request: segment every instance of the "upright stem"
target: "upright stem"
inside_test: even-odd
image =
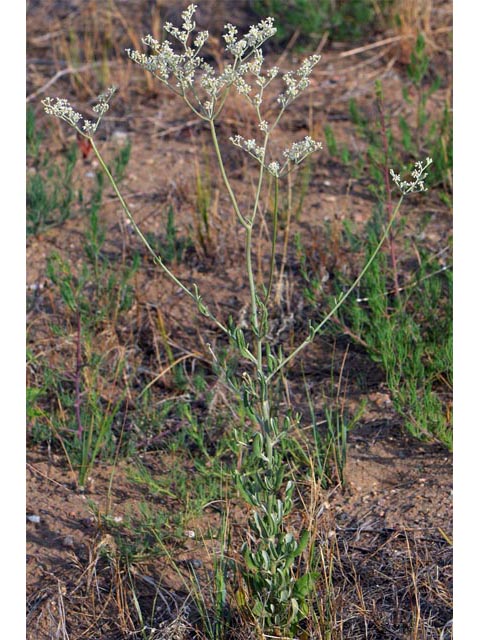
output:
[[[257,337],[257,378],[263,373],[263,338],[261,334],[262,329],[260,328],[258,320],[258,314],[257,293],[252,264],[252,232],[259,205],[264,173],[264,163],[261,161],[256,195],[250,223],[247,230],[246,251],[246,262],[250,289],[252,309],[252,318],[253,324]],[[266,150],[268,143],[269,135],[267,132],[264,139],[263,152],[265,158]],[[262,406],[264,405],[265,399],[262,399]]]
[[[263,341],[259,323],[258,312],[257,293],[252,261],[252,233],[255,219],[259,204],[264,172],[263,162],[261,165],[259,179],[251,219],[245,218],[240,211],[238,203],[226,173],[216,133],[214,121],[213,118],[210,122],[211,134],[219,165],[222,177],[231,201],[236,215],[240,223],[244,227],[246,234],[245,245],[246,263],[251,303],[251,315],[252,327],[256,336],[256,365],[257,381],[263,370]],[[264,151],[268,142],[268,134],[266,134],[264,142]]]
[[[240,223],[244,228],[248,228],[248,223],[241,213],[234,193],[227,175],[225,169],[216,133],[214,120],[210,119],[210,129],[215,150],[222,178],[230,198],[236,215]]]
[[[272,289],[275,265],[275,256],[278,228],[278,193],[279,189],[278,185],[279,181],[278,177],[275,177],[274,190],[273,218],[272,239],[271,254],[270,261],[269,278],[265,300],[265,305],[268,305]]]
[[[291,173],[288,173],[287,180],[288,185],[287,206],[287,215],[284,234],[283,243],[282,256],[278,280],[279,285],[276,292],[276,300],[277,304],[280,304],[283,286],[283,278],[286,264],[290,229],[291,217],[293,205],[292,200],[292,180]]]
[[[256,288],[253,270],[252,259],[252,233],[253,227],[251,224],[246,227],[246,239],[245,244],[246,260],[246,264],[251,301],[252,319],[252,324],[256,337],[256,363],[257,373],[262,371],[262,338],[260,332],[258,317],[258,309],[256,293]]]

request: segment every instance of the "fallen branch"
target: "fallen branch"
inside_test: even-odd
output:
[[[99,62],[93,62],[95,63],[90,63],[77,67],[68,67],[59,71],[42,86],[38,89],[29,95],[28,95],[26,99],[27,103],[33,100],[39,95],[43,93],[58,80],[62,77],[69,74],[75,73],[79,73],[84,71],[98,66],[104,63]]]
[[[415,38],[416,36],[413,34],[406,35],[402,35],[394,36],[363,46],[343,52],[339,54],[339,58],[344,58],[359,54],[359,53],[383,46],[396,42],[407,39]],[[451,27],[443,27],[431,32],[434,33],[438,33],[447,32],[451,31]]]

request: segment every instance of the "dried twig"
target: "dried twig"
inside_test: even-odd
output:
[[[27,103],[32,101],[39,95],[43,93],[58,80],[62,77],[69,74],[79,73],[99,66],[105,63],[102,62],[96,62],[92,63],[85,64],[75,68],[70,66],[63,69],[59,71],[43,85],[38,89],[32,93],[27,96],[26,101]]]
[[[394,36],[366,45],[359,47],[343,52],[339,54],[339,58],[344,58],[352,56],[376,48],[381,47],[386,45],[408,39],[416,38],[416,34],[408,34],[406,35],[402,35]],[[444,33],[452,31],[451,27],[444,27],[436,30],[431,33]]]

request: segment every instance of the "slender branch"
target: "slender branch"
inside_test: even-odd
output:
[[[246,264],[248,279],[251,300],[252,318],[251,322],[256,336],[256,362],[257,374],[262,371],[262,340],[259,327],[256,291],[255,279],[254,278],[252,262],[252,225],[249,225],[246,229],[246,240],[245,244]]]
[[[115,181],[108,167],[102,157],[93,139],[89,138],[91,142],[93,150],[99,162],[106,174],[121,204],[123,209],[134,229],[153,258],[155,262],[159,265],[169,278],[187,294],[191,298],[198,304],[200,301],[200,297],[197,291],[193,292],[188,289],[175,275],[167,266],[159,255],[158,256],[136,223],[132,215],[126,202],[121,194]],[[207,317],[215,323],[226,335],[230,336],[230,332],[208,309],[205,305],[203,305],[204,313]]]
[[[247,221],[241,213],[234,193],[227,175],[225,169],[216,133],[214,121],[212,118],[210,121],[210,128],[213,142],[223,180],[233,206],[236,215],[241,225],[246,229],[247,229],[249,225]]]
[[[393,214],[393,208],[391,188],[389,168],[389,151],[385,116],[382,91],[378,87],[377,94],[377,103],[380,119],[380,127],[381,137],[384,154],[384,159],[383,170],[386,195],[386,205],[388,218],[389,222]],[[394,234],[390,232],[388,238],[388,243],[389,247],[392,270],[394,284],[395,296],[398,300],[400,293],[400,289],[398,277],[397,256]]]
[[[311,343],[323,327],[337,311],[358,285],[373,262],[385,241],[388,237],[392,226],[398,212],[403,201],[404,195],[402,195],[382,236],[379,242],[363,269],[348,290],[341,296],[339,300],[321,322],[316,326],[312,328],[308,337],[287,357],[270,373],[266,379],[267,385],[275,375],[279,372],[304,349],[307,345]]]
[[[275,177],[274,193],[273,216],[272,242],[270,262],[269,277],[266,296],[263,304],[267,305],[272,291],[275,263],[275,256],[278,228],[278,196],[279,186],[278,188],[279,181],[278,177]]]

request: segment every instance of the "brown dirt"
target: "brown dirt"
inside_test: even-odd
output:
[[[341,617],[334,638],[448,638],[451,613],[452,457],[441,445],[418,442],[405,434],[394,411],[380,371],[356,347],[350,347],[344,372],[363,371],[367,390],[348,385],[347,406],[356,407],[362,398],[368,403],[360,425],[349,436],[346,489],[335,488],[322,494],[318,528],[337,543],[338,583],[344,585],[334,596]],[[172,620],[187,599],[183,583],[161,558],[138,563],[134,577],[123,574],[107,523],[136,513],[146,491],[128,479],[129,458],[114,465],[98,464],[85,493],[80,493],[60,451],[29,445],[27,473],[27,516],[40,516],[40,523],[27,521],[28,639],[37,640],[52,638],[126,638],[119,629],[133,629],[138,622],[128,618],[128,578],[134,581],[146,611],[156,592],[151,583],[161,584],[166,602],[155,620],[159,625],[170,606]],[[196,233],[195,161],[213,171],[214,163],[205,132],[178,100],[162,89],[152,96],[140,71],[122,71],[125,62],[111,68],[112,80],[120,86],[119,97],[105,121],[106,141],[125,131],[133,147],[122,189],[141,228],[161,237],[164,232],[168,205],[174,206],[178,236],[191,236],[195,244],[175,270],[187,282],[197,282],[205,299],[222,320],[241,312],[248,296],[239,266],[244,240],[233,223],[228,200],[221,191],[212,224],[212,245],[201,246]],[[400,108],[403,67],[393,60],[394,47],[375,49],[350,57],[340,55],[354,45],[344,44],[326,48],[310,89],[287,118],[281,136],[300,138],[308,133],[311,120],[314,137],[322,139],[325,123],[331,124],[339,142],[351,142],[356,132],[348,119],[348,100],[353,97],[373,116],[375,79],[382,79],[387,106],[392,113]],[[315,160],[301,219],[293,224],[292,234],[298,231],[309,250],[323,261],[325,220],[339,227],[344,218],[361,225],[370,217],[373,201],[362,181],[350,180],[324,150]],[[72,345],[59,345],[48,328],[48,311],[60,309],[45,276],[47,258],[54,250],[73,261],[81,259],[83,220],[74,217],[59,227],[27,241],[28,293],[32,297],[28,319],[30,344],[51,361],[74,362]],[[220,337],[192,312],[192,305],[142,256],[134,309],[129,313],[131,336],[143,328],[148,335],[149,309],[160,310],[172,344],[182,345],[198,359],[210,359],[206,343],[214,344]],[[30,2],[28,21],[29,55],[29,95],[38,90],[54,73],[60,59],[53,57],[44,36],[81,18],[81,2]],[[424,242],[438,250],[448,245],[451,229],[450,212],[433,192],[427,202],[411,199],[405,233],[414,238],[425,210],[432,214]],[[338,374],[346,345],[319,340],[304,361],[304,371],[319,393],[330,385],[332,368]],[[198,535],[172,543],[176,560],[209,562],[212,541],[205,545],[204,533],[219,523],[219,512],[212,508],[184,525]],[[296,289],[294,268],[288,271],[278,325],[293,316],[284,334],[297,341],[306,329],[301,293]],[[141,249],[134,235],[121,232],[125,222],[112,195],[102,209],[103,220],[108,226],[108,247],[117,254],[123,237],[128,251]],[[248,22],[248,3],[222,3],[222,11],[213,3],[205,3],[215,19],[211,30],[218,32],[225,21]],[[225,147],[229,171],[236,176],[235,185],[247,200],[252,198],[246,159]],[[108,341],[112,352],[124,348],[135,369],[147,357],[124,337],[107,331],[99,339]],[[243,121],[243,135],[254,133],[251,116],[231,105],[225,115],[222,138],[237,132],[238,117]],[[130,3],[116,3],[137,34],[148,33],[148,3],[139,2],[142,11],[136,14]],[[341,264],[348,271],[355,268],[355,257],[340,247],[323,263],[326,274]],[[70,133],[49,123],[47,143],[57,155],[70,143]],[[89,186],[96,164],[90,157],[80,166],[79,184]],[[152,467],[160,472],[171,464],[162,450],[148,453]],[[70,78],[61,78],[45,95],[71,95]],[[154,386],[157,401],[172,394],[171,381],[166,377]],[[89,102],[89,90],[77,85],[76,107]],[[448,88],[437,93],[430,109],[438,109],[448,92]],[[302,406],[300,383],[291,385],[292,399]],[[246,520],[239,505],[232,505],[241,528]],[[152,357],[149,365],[158,372],[167,362]],[[112,153],[116,142],[105,141],[106,154]],[[174,511],[180,507],[175,501],[161,503]],[[108,397],[116,394],[115,386],[101,390]],[[154,352],[155,336],[144,339]],[[32,102],[40,120],[39,98]],[[284,68],[294,62],[292,54],[284,60]],[[449,3],[436,3],[441,14]],[[260,257],[266,238],[256,247]],[[98,599],[88,590],[94,584]],[[52,20],[46,22],[46,4]]]

